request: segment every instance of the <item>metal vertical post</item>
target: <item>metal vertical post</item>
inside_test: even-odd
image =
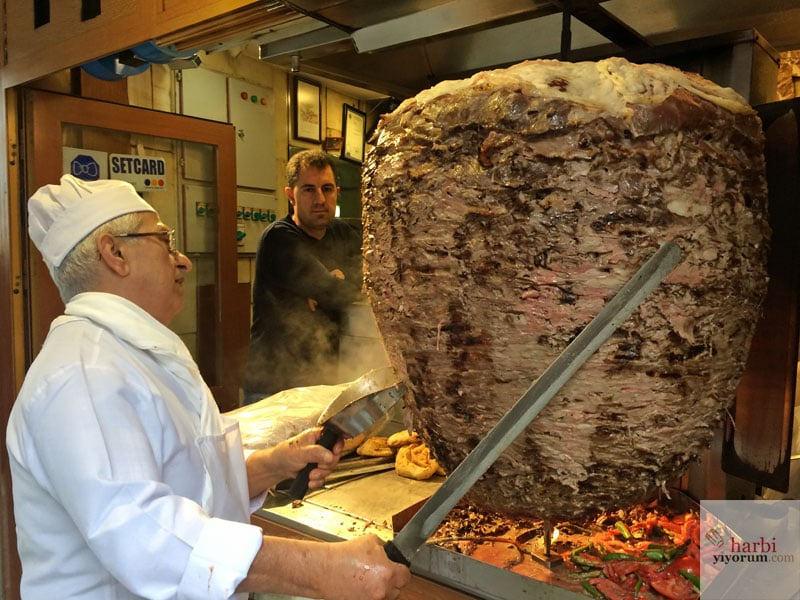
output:
[[[569,60],[569,56],[571,49],[571,0],[562,0],[562,24],[561,39],[560,58],[563,62]]]

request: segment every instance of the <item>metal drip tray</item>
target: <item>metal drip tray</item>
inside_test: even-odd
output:
[[[393,537],[392,523],[395,516],[429,497],[441,484],[443,477],[425,481],[416,481],[400,477],[393,472],[385,472],[335,484],[325,489],[311,493],[301,502],[294,503],[281,496],[271,497],[257,515],[269,521],[315,538],[331,541],[353,538],[371,532],[387,542]],[[585,600],[585,597],[545,582],[495,567],[464,555],[437,546],[425,545],[410,564],[414,574],[464,592],[473,596],[490,600],[515,600],[527,598],[546,600]]]

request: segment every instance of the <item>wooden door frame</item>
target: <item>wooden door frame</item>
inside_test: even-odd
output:
[[[62,172],[62,125],[70,124],[211,145],[216,148],[216,178],[218,209],[217,276],[218,284],[216,322],[219,338],[220,392],[225,396],[235,394],[238,401],[238,376],[235,360],[239,351],[235,333],[222,327],[223,315],[233,316],[242,311],[237,310],[237,274],[236,215],[235,129],[232,125],[154,110],[35,90],[24,90],[26,121],[36,124],[27,136],[32,145],[28,148],[25,178],[28,194],[42,185],[58,183]],[[3,377],[0,387],[0,422],[3,426],[2,445],[0,449],[3,517],[0,526],[3,587],[6,600],[18,600],[21,570],[17,554],[5,437],[5,427],[19,388],[13,377]],[[46,310],[60,314],[63,308],[54,285],[49,281],[56,298],[33,298]],[[0,339],[9,341],[8,346],[13,347],[14,328],[9,314],[7,319],[0,317]],[[29,256],[24,267],[32,274],[45,268],[38,252]],[[10,272],[0,268],[4,276],[3,289],[10,285]],[[12,360],[3,358],[3,372],[9,374]],[[5,249],[8,240],[0,239]],[[0,208],[0,216],[9,212]]]
[[[3,407],[0,422],[3,442],[0,446],[0,510],[4,515],[0,521],[0,597],[9,600],[18,600],[20,569],[16,551],[13,519],[7,516],[12,514],[12,505],[9,467],[6,450],[5,435],[8,413],[5,409],[6,402],[11,403],[17,392],[20,378],[16,368],[17,360],[15,353],[14,324],[15,311],[20,289],[14,286],[17,267],[15,251],[18,246],[16,238],[17,232],[13,222],[15,214],[12,195],[8,193],[7,183],[12,180],[18,166],[17,147],[11,145],[16,138],[9,130],[16,124],[15,95],[11,92],[0,92],[0,111],[3,115],[0,124],[0,137],[7,146],[0,162],[0,261],[0,403]]]
[[[236,306],[233,291],[237,284],[236,215],[235,132],[233,125],[148,109],[29,89],[26,93],[26,120],[35,124],[29,137],[32,143],[26,178],[30,191],[59,180],[62,170],[62,129],[64,124],[93,127],[140,135],[166,138],[215,146],[217,152],[216,179],[218,210],[217,276],[219,284],[216,320],[220,336],[219,371],[226,379],[221,383],[225,387],[235,383],[236,371],[232,362],[238,350],[230,333],[221,327],[225,310]],[[28,260],[31,274],[44,273],[42,279],[52,285],[53,296],[30,299],[47,314],[59,315],[64,308],[40,258],[37,253]],[[232,393],[226,389],[222,393]]]

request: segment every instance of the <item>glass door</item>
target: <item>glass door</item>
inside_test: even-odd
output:
[[[238,406],[239,375],[248,340],[249,297],[237,283],[236,252],[234,130],[231,125],[156,111],[31,90],[25,98],[28,158],[27,181],[28,194],[44,184],[56,183],[65,172],[86,179],[108,178],[129,180],[144,198],[158,211],[163,222],[175,228],[178,247],[193,261],[193,270],[187,275],[184,308],[170,326],[187,345],[223,411]],[[37,250],[28,243],[28,296],[29,360],[39,352],[52,320],[63,311],[63,305]]]

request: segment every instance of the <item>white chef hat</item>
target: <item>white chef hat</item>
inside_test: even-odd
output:
[[[153,208],[138,195],[130,183],[117,180],[84,181],[69,175],[63,175],[59,185],[46,185],[35,192],[28,202],[28,214],[29,234],[52,274],[74,247],[99,226],[117,217],[134,212],[156,212]]]

